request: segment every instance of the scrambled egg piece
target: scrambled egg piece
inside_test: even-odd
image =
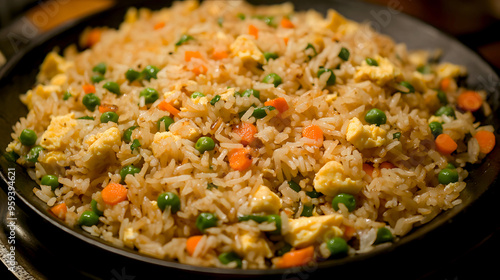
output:
[[[344,174],[344,169],[342,164],[336,161],[330,161],[323,166],[316,174],[313,182],[315,190],[324,194],[328,196],[334,196],[340,193],[345,193],[356,194],[363,188],[364,184],[362,180],[353,180]]]
[[[343,35],[352,33],[357,30],[359,25],[356,23],[345,18],[340,14],[336,11],[332,9],[328,9],[327,16],[325,28],[327,28],[335,32],[338,32]]]
[[[50,84],[54,86],[60,86],[66,83],[67,79],[68,79],[66,74],[57,74],[50,80]]]
[[[437,75],[441,78],[453,78],[459,76],[463,76],[467,73],[466,69],[462,66],[461,66],[446,62],[447,63],[442,63],[438,65],[436,69]]]
[[[88,152],[90,155],[90,157],[86,163],[86,166],[89,167],[96,168],[105,164],[111,158],[115,158],[114,152],[112,148],[115,145],[121,145],[121,134],[118,128],[112,127],[105,131],[91,136],[85,140],[85,144],[89,145]]]
[[[38,160],[43,163],[49,164],[53,164],[59,161],[62,161],[66,159],[66,155],[63,152],[59,151],[48,151],[50,152],[43,153],[43,155],[39,157],[39,159]]]
[[[131,227],[127,227],[124,231],[123,237],[123,241],[126,246],[132,248],[134,248],[134,242],[138,235],[138,233]]]
[[[236,40],[230,45],[230,49],[233,54],[241,58],[244,63],[257,63],[264,64],[265,60],[263,53],[259,49],[255,43],[250,35],[241,35],[236,38]]]
[[[338,227],[342,224],[343,216],[339,214],[332,214],[328,215],[308,217],[303,217],[296,219],[289,219],[289,232],[284,235],[284,240],[293,246],[299,248],[311,245],[315,243],[319,243],[327,239],[344,235],[343,231]]]
[[[40,68],[40,72],[37,77],[38,81],[44,81],[52,79],[55,75],[61,74],[65,72],[74,65],[73,62],[69,62],[55,52],[50,52],[46,57]]]
[[[357,67],[357,70],[354,77],[355,81],[359,82],[366,80],[370,80],[376,83],[377,85],[382,86],[393,80],[398,81],[403,80],[403,75],[400,69],[393,64],[386,58],[381,57],[377,55],[374,59],[377,61],[379,66],[371,66],[366,63],[366,61],[363,61],[361,66]]]
[[[245,233],[239,236],[239,240],[241,244],[241,248],[237,249],[237,253],[241,255],[247,255],[252,252],[256,255],[261,256],[265,256],[263,257],[270,258],[274,256],[270,248],[265,239],[259,236],[255,233]]]
[[[172,134],[177,135],[184,139],[188,139],[192,141],[193,141],[198,138],[198,137],[201,133],[199,128],[193,123],[190,121],[186,120],[181,122],[177,122],[173,124],[169,127],[169,130]]]
[[[385,144],[387,132],[383,129],[375,125],[363,125],[359,119],[355,117],[349,123],[347,129],[346,137],[347,141],[351,142],[356,148],[360,150],[383,146]]]
[[[170,155],[174,155],[178,154],[177,144],[176,143],[182,139],[180,136],[174,134],[170,131],[166,132],[159,132],[154,135],[154,139],[151,145],[152,150],[155,157],[159,158],[165,154]]]
[[[430,123],[435,122],[443,123],[443,120],[441,116],[433,116],[435,115],[431,116],[428,120],[429,125]]]
[[[66,115],[53,117],[46,131],[42,135],[40,145],[44,148],[50,150],[55,150],[59,149],[64,146],[63,140],[67,134],[75,128],[78,122],[74,118],[74,112]]]
[[[274,192],[270,190],[267,186],[261,185],[254,194],[250,204],[251,209],[253,213],[261,213],[263,212],[267,214],[277,214],[282,206],[281,200]]]
[[[206,97],[199,97],[195,99],[194,98],[193,103],[198,104],[206,105],[208,102],[208,98]]]

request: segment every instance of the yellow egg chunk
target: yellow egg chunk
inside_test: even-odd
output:
[[[363,125],[359,119],[355,117],[349,123],[347,130],[346,136],[346,140],[353,144],[356,148],[360,150],[372,148],[379,147],[383,146],[386,142],[386,138],[387,132],[383,129],[375,125]]]
[[[336,161],[330,161],[321,168],[316,174],[313,182],[315,190],[324,194],[328,196],[334,196],[340,193],[345,193],[356,194],[363,188],[364,184],[362,180],[354,180],[348,177],[344,173],[344,168],[342,164]]]
[[[254,195],[250,203],[250,206],[253,213],[277,214],[282,205],[281,200],[278,196],[267,187],[262,185],[257,190]]]
[[[74,112],[66,115],[62,116],[53,117],[46,131],[42,134],[41,139],[40,145],[44,148],[48,150],[54,150],[62,148],[65,144],[65,136],[75,128],[78,122],[74,118]],[[69,141],[70,139],[66,139]]]
[[[343,231],[338,227],[342,224],[343,216],[339,214],[330,214],[330,215],[307,217],[303,217],[296,219],[289,219],[289,232],[284,235],[285,241],[297,248],[305,247],[315,243],[319,243],[331,238],[343,235]]]

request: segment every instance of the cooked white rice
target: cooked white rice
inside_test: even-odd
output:
[[[160,11],[130,8],[119,30],[102,27],[82,34],[83,44],[100,32],[97,42],[80,54],[73,45],[66,49],[62,57],[53,52],[47,56],[34,88],[21,97],[31,111],[16,124],[7,151],[21,156],[16,162],[25,166],[37,183],[46,174],[58,175],[59,189],[42,185],[33,192],[50,207],[64,203],[68,210],[61,218],[70,226],[78,226],[81,213],[91,210],[90,200],[95,200],[103,213],[96,225],[81,227],[86,231],[116,245],[130,247],[150,256],[203,266],[234,267],[237,263],[222,264],[218,257],[221,253],[236,252],[241,259],[243,268],[283,267],[278,252],[285,242],[297,241],[294,251],[310,246],[315,248],[314,259],[327,258],[330,254],[325,242],[335,235],[348,241],[350,255],[373,250],[378,228],[385,227],[397,238],[428,222],[441,212],[460,204],[460,193],[466,186],[466,163],[475,163],[485,157],[473,135],[479,130],[494,131],[490,126],[480,127],[471,113],[456,109],[456,99],[465,89],[457,87],[456,78],[466,73],[463,67],[447,63],[427,64],[428,52],[407,50],[405,45],[373,31],[366,25],[348,21],[331,9],[325,19],[317,11],[295,12],[291,4],[255,7],[240,1],[205,1],[201,4],[186,0]],[[105,80],[94,83],[95,95],[105,104],[116,106],[119,122],[100,123],[100,110],[89,111],[81,102],[85,93],[82,86],[90,84],[94,66],[102,62],[106,65]],[[443,122],[443,129],[459,146],[452,155],[444,155],[437,151],[429,125],[431,121]],[[25,160],[31,146],[22,145],[18,138],[24,129],[33,129],[38,137],[36,144],[43,146],[36,163]],[[115,205],[106,204],[100,193],[108,184],[120,182],[127,188],[127,198]],[[432,116],[441,105],[436,91],[445,78],[451,83],[443,90],[454,109],[456,117]],[[267,111],[267,116],[257,120],[253,114],[265,101],[283,97],[290,108],[280,114],[277,110]],[[246,148],[251,158],[251,167],[235,171],[229,164],[230,150]],[[159,67],[156,79],[129,82],[124,75],[129,68],[141,71],[148,65]],[[181,208],[176,213],[158,208],[157,197],[167,191],[179,195]],[[277,228],[273,222],[238,221],[239,215],[281,215],[281,235],[268,234]],[[334,211],[332,200],[339,192],[336,188],[355,196],[357,206],[351,213],[343,203]],[[455,165],[460,181],[445,185],[438,182],[438,174],[449,162]],[[195,223],[201,212],[215,213],[218,224],[201,234]],[[244,122],[256,126],[255,140],[245,146],[235,129]],[[382,137],[362,140],[347,136],[355,117],[362,123],[356,128],[369,135],[378,128]],[[365,122],[366,111],[376,107],[385,113],[387,121],[378,127]],[[304,128],[312,124],[320,128],[324,136],[321,144],[302,135]],[[194,146],[201,136],[212,137],[216,148],[201,154]],[[160,98],[150,105],[138,94],[147,86],[160,92]],[[135,125],[131,138],[139,141],[141,146],[132,151],[130,142],[122,141],[123,132]],[[186,250],[186,239],[194,235],[203,235],[191,256]],[[166,134],[164,127],[157,129],[157,120],[170,115],[175,121]],[[120,170],[129,164],[138,167],[140,172],[128,176],[121,182]],[[336,78],[335,85],[328,85],[329,74],[316,75],[321,66],[332,70]],[[261,81],[270,73],[276,73],[283,81],[277,86]],[[102,87],[108,81],[118,82],[121,94],[115,95]],[[176,116],[157,107],[164,101],[180,111]],[[311,193],[322,179],[328,194],[318,196]],[[260,97],[236,95],[247,89],[260,90]],[[341,169],[319,170],[329,162],[338,162]],[[54,124],[55,116],[68,116],[63,127]],[[409,81],[416,93],[409,93],[400,81]],[[339,57],[342,47],[351,53],[346,61]],[[300,185],[301,191],[292,190],[288,182],[293,180]],[[176,45],[183,34],[191,35],[193,39]],[[428,64],[430,72],[422,75],[417,68]],[[366,58],[374,58],[380,66],[368,66]],[[277,58],[264,59],[263,52],[275,53]],[[301,217],[306,208],[312,208],[311,217]],[[194,99],[189,96],[200,91],[205,97]],[[335,218],[335,223],[323,223],[321,218]],[[384,163],[392,163],[395,168],[379,168]],[[263,198],[255,194],[258,190],[268,192]],[[212,105],[210,101],[217,95],[222,99]],[[371,176],[365,172],[370,166],[374,168]],[[489,112],[488,104],[483,103],[483,112]],[[77,119],[89,115],[95,120]],[[66,92],[72,95],[66,100],[62,99]],[[110,134],[118,130],[118,140]],[[369,140],[376,144],[367,147]]]

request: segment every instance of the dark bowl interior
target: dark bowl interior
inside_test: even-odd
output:
[[[34,215],[33,219],[42,219],[52,231],[58,232],[73,242],[82,244],[93,252],[141,267],[147,267],[149,272],[168,269],[169,273],[178,274],[194,273],[222,277],[251,277],[257,275],[280,275],[284,278],[294,272],[310,274],[316,272],[334,271],[341,272],[347,267],[354,268],[360,263],[378,262],[387,256],[396,260],[401,256],[409,257],[416,248],[426,248],[423,244],[431,242],[437,251],[448,249],[444,240],[440,240],[450,229],[444,226],[451,223],[465,223],[464,219],[471,219],[468,209],[487,191],[491,193],[491,186],[495,185],[500,168],[500,145],[498,145],[481,164],[471,165],[467,188],[462,194],[463,203],[456,207],[439,215],[431,222],[414,230],[391,247],[379,248],[367,254],[350,257],[340,260],[322,262],[313,267],[284,270],[238,270],[197,267],[148,257],[131,250],[116,247],[87,234],[78,227],[69,228],[47,212],[47,206],[34,195],[32,190],[37,184],[29,178],[23,167],[7,162],[2,156],[0,163],[2,178],[6,181],[8,167],[15,168],[16,174],[16,190],[19,198],[27,211]],[[492,68],[475,53],[452,38],[426,24],[390,8],[352,1],[330,1],[311,0],[307,1],[293,1],[297,10],[314,9],[324,13],[330,8],[334,8],[347,17],[359,22],[370,22],[375,29],[390,36],[397,42],[405,42],[409,49],[425,49],[432,50],[438,48],[443,50],[443,61],[448,61],[466,66],[469,73],[466,83],[469,88],[486,90],[494,113],[484,121],[498,129],[500,120],[498,111],[500,103],[499,78]],[[19,94],[24,93],[33,86],[38,69],[46,54],[56,47],[62,49],[78,41],[78,36],[86,26],[106,26],[117,27],[122,20],[129,2],[125,2],[112,9],[85,19],[71,22],[62,27],[42,35],[25,48],[16,53],[0,71],[0,134],[0,150],[2,154],[10,141],[13,124],[21,117],[25,116],[29,110],[19,101]],[[156,9],[169,4],[162,1],[144,1],[137,5]],[[282,1],[249,1],[253,3],[278,3]],[[440,229],[445,232],[434,237],[431,233]],[[2,183],[2,188],[6,189],[6,184]],[[460,228],[461,224],[455,227]]]

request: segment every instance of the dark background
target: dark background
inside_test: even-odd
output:
[[[417,252],[424,257],[428,255],[428,259],[424,258],[421,263],[415,263],[416,267],[426,267],[425,271],[410,271],[400,279],[448,279],[452,280],[469,279],[500,279],[498,264],[500,259],[497,254],[500,247],[500,241],[499,210],[489,211],[492,205],[498,204],[494,197],[499,197],[497,189],[491,197],[483,197],[474,205],[476,213],[485,213],[478,219],[473,216],[460,217],[467,222],[446,229],[448,236],[458,241],[454,255],[441,258],[434,252]],[[479,53],[498,71],[500,67],[500,0],[481,0],[477,1],[463,0],[368,0],[368,2],[389,6],[396,5],[401,8],[403,13],[409,14],[426,22],[455,37],[463,43]],[[49,30],[71,18],[75,18],[99,11],[113,4],[113,0],[64,0],[57,10],[49,11],[50,3],[58,0],[40,1],[16,1],[0,0],[0,29],[11,28],[22,20],[27,18],[38,24],[37,28],[40,33]],[[4,266],[0,264],[0,279],[15,279]],[[46,22],[36,17],[38,11],[43,11],[51,15]],[[45,226],[42,222],[32,221],[33,228]],[[377,270],[380,276],[387,272],[386,268],[381,267]],[[71,268],[65,268],[61,270],[71,273]],[[486,224],[486,226],[480,228],[477,224]],[[9,58],[9,50],[4,52]],[[29,254],[30,250],[24,250],[25,254]],[[328,274],[327,278],[337,278]],[[33,262],[42,261],[33,258]],[[67,279],[81,278],[75,276]],[[22,211],[18,215],[26,215]],[[355,270],[352,278],[356,278]],[[109,280],[114,276],[110,273]]]

